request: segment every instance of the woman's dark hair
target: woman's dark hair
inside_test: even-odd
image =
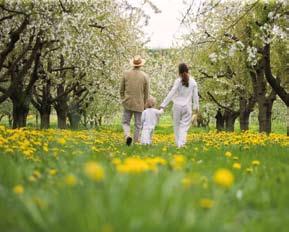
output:
[[[188,74],[189,70],[188,66],[184,63],[180,63],[182,64],[179,64],[179,73],[182,78],[182,85],[188,87],[189,85],[189,79],[187,75],[184,74]]]

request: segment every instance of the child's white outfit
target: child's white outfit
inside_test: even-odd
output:
[[[173,113],[174,127],[176,146],[180,147],[184,146],[186,142],[187,132],[190,128],[192,117],[192,102],[193,104],[193,110],[199,110],[199,100],[197,84],[195,80],[191,78],[189,80],[189,86],[187,87],[182,85],[181,78],[178,78],[174,83],[173,87],[161,105],[164,108],[168,105],[170,101],[173,101]]]
[[[164,111],[162,109],[160,110],[153,108],[147,108],[147,109],[143,111],[141,119],[142,124],[141,141],[142,144],[146,144],[147,145],[152,143],[152,138],[153,132],[159,120],[160,115],[163,114]]]

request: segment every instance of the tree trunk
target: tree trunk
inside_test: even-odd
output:
[[[27,106],[24,104],[19,104],[19,102],[13,102],[13,123],[12,127],[13,129],[18,128],[25,127],[26,125],[27,117],[29,110],[29,106]]]
[[[0,123],[2,121],[3,117],[7,116],[4,114],[0,116]]]
[[[245,131],[249,130],[249,124],[250,112],[246,111],[241,111],[240,114],[240,127],[241,131]]]
[[[225,126],[225,130],[231,132],[235,131],[234,130],[234,128],[235,122],[236,120],[239,115],[239,113],[237,112],[231,112],[227,110],[225,110],[224,114]]]
[[[289,136],[289,106],[287,106],[287,136]]]
[[[94,128],[94,121],[92,119],[90,122],[90,128]]]
[[[9,127],[11,128],[13,123],[13,119],[11,115],[11,114],[8,115]]]
[[[98,125],[101,126],[102,126],[102,122],[103,116],[100,116],[98,119]]]
[[[223,131],[224,129],[224,117],[221,112],[221,109],[218,109],[216,116],[215,115],[216,121],[216,128],[218,132]]]
[[[38,128],[39,122],[39,115],[37,111],[35,115],[35,121],[37,129]]]
[[[272,88],[281,99],[287,106],[287,136],[289,136],[289,93],[285,88],[281,86],[280,79],[277,77],[275,78],[272,73],[271,64],[271,48],[270,44],[266,44],[263,49],[264,62],[264,66],[265,74],[266,79]]]
[[[40,115],[41,120],[40,124],[40,128],[43,129],[48,129],[50,126],[50,112],[41,112]]]
[[[68,114],[68,116],[70,124],[70,128],[74,130],[80,129],[79,128],[79,126],[81,118],[81,114],[79,114],[79,113],[75,111],[76,112],[72,112]]]
[[[66,129],[67,127],[66,121],[67,117],[67,112],[64,110],[57,110],[56,108],[57,116],[57,120],[58,124],[57,124],[59,129]]]
[[[248,99],[242,96],[241,96],[239,100],[240,110],[240,127],[241,131],[245,131],[249,130],[249,121],[251,112],[253,112],[256,101],[256,98],[253,96],[249,97]]]
[[[94,120],[94,124],[95,128],[99,127],[98,122],[97,116],[95,114]]]
[[[86,129],[88,126],[87,114],[85,110],[83,113],[83,124]]]
[[[57,87],[57,96],[61,96],[56,102],[54,106],[57,114],[58,126],[59,129],[66,129],[67,127],[66,118],[67,120],[68,110],[68,97],[65,93],[64,85],[63,84],[59,84]]]
[[[230,116],[226,122],[226,131],[233,132],[234,132],[234,129],[235,119],[231,117]]]
[[[259,112],[258,118],[259,124],[259,131],[260,133],[264,132],[268,134],[272,133],[271,132],[271,121],[272,114],[273,100],[269,99],[264,99],[264,100],[259,102],[258,104]]]
[[[260,62],[254,67],[254,71],[251,71],[250,74],[256,98],[258,105],[259,115],[258,113],[259,131],[260,133],[264,132],[268,134],[271,133],[271,122],[272,110],[273,104],[276,99],[276,95],[275,91],[272,90],[272,88],[268,89],[267,87],[267,83],[265,77],[263,67],[264,69],[262,61],[258,61]],[[270,96],[266,96],[269,91],[271,91],[269,95]]]

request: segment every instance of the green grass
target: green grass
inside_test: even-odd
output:
[[[92,140],[99,140],[103,143],[92,143],[97,147],[97,151],[91,151],[92,144],[85,144],[86,140],[81,138],[73,142],[68,140],[64,146],[53,141],[49,142],[49,153],[37,150],[36,154],[40,157],[40,161],[26,160],[20,151],[12,154],[0,154],[0,232],[19,231],[27,232],[94,231],[272,231],[286,231],[289,224],[289,151],[288,146],[282,146],[278,144],[268,144],[264,146],[250,146],[249,150],[241,146],[232,145],[222,146],[219,150],[212,147],[203,150],[204,144],[200,141],[189,142],[187,147],[182,149],[176,149],[171,140],[172,128],[169,122],[169,118],[164,118],[156,131],[157,136],[164,135],[163,141],[149,147],[137,145],[130,147],[124,146],[120,135],[121,127],[117,126],[104,127],[100,132],[90,131],[80,133],[90,134]],[[124,159],[136,155],[143,157],[161,157],[168,161],[166,165],[159,167],[157,172],[149,171],[137,174],[122,174],[117,172],[115,167],[111,162],[113,158]],[[83,165],[90,160],[95,160],[104,167],[105,177],[103,181],[93,182],[83,173]],[[213,180],[214,172],[220,168],[225,168],[231,171],[235,178],[233,185],[227,189],[217,186]],[[186,157],[185,166],[180,170],[174,170],[170,164],[174,154],[180,154]],[[238,158],[242,166],[241,170],[232,169],[233,159],[224,156],[225,151],[229,151]],[[191,174],[198,176],[196,182],[188,187],[183,187],[182,178]],[[75,186],[66,186],[64,179],[68,174],[72,174],[79,180]],[[198,202],[205,197],[215,202],[211,209],[202,208]],[[25,193],[18,195],[13,192],[13,187],[18,184],[23,185]],[[42,176],[36,181],[32,182],[28,180],[36,169],[40,172]],[[252,160],[260,160],[260,165],[254,168],[252,173],[247,173],[246,168],[252,168]],[[53,176],[49,174],[50,168],[57,169],[57,174]],[[58,148],[60,154],[55,157],[52,152],[53,148]],[[203,133],[200,129],[190,131]],[[41,141],[47,140],[45,136]]]

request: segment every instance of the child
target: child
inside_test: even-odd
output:
[[[149,97],[146,103],[146,109],[143,111],[141,119],[142,124],[141,143],[147,145],[152,143],[152,137],[154,129],[158,122],[160,115],[163,114],[164,111],[162,109],[160,110],[153,108],[156,104],[156,99],[153,97]]]

